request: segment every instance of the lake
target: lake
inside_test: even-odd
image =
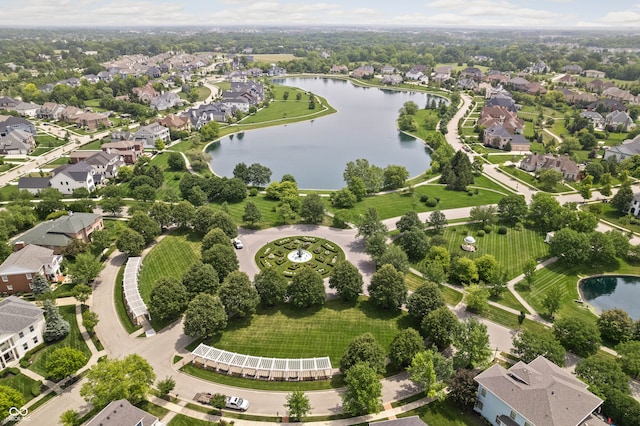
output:
[[[627,312],[632,319],[636,320],[640,320],[640,304],[637,303],[640,298],[640,277],[634,276],[601,276],[583,279],[580,285],[583,298],[600,312],[614,308],[620,308]]]
[[[298,87],[324,98],[339,112],[308,121],[247,131],[240,135],[230,135],[220,139],[220,143],[210,144],[206,151],[212,155],[210,164],[214,172],[220,176],[232,177],[235,165],[241,162],[248,164],[259,163],[272,169],[272,181],[279,180],[286,173],[294,175],[300,189],[338,189],[344,187],[343,172],[347,162],[362,158],[382,168],[388,165],[403,165],[412,177],[423,173],[430,167],[431,157],[423,142],[398,131],[396,124],[399,109],[408,101],[414,101],[421,109],[432,100],[432,94],[358,87],[347,81],[322,78],[285,78],[272,81],[276,84]]]

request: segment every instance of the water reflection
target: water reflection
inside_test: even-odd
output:
[[[581,290],[583,298],[600,312],[606,310],[617,308],[623,309],[635,320],[640,320],[640,305],[638,301],[640,297],[640,277],[630,276],[603,276],[585,279],[581,281]]]

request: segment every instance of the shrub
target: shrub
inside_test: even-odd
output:
[[[477,232],[477,236],[479,237],[483,237],[485,234],[486,233],[482,230],[480,230]]]
[[[467,192],[468,196],[473,196],[474,194],[472,190],[468,190]]]
[[[435,197],[436,202],[439,203],[440,201],[440,197]]]
[[[33,396],[36,397],[40,395],[41,391],[42,383],[41,381],[36,381],[32,386],[30,391]]]
[[[426,202],[429,198],[429,196],[427,195],[423,195],[420,197],[420,201],[422,202]]]
[[[253,197],[257,196],[259,192],[257,188],[251,188],[249,192],[249,195]]]
[[[483,230],[487,234],[491,233],[492,229],[492,227],[488,225],[486,225]]]
[[[433,199],[428,199],[425,203],[427,207],[436,207],[437,203],[437,201]]]
[[[501,235],[506,235],[507,233],[507,227],[505,226],[500,226],[498,230],[498,233]]]
[[[514,227],[514,230],[518,231],[522,230],[522,224],[520,223],[516,223]]]
[[[22,368],[28,368],[30,365],[30,363],[28,359],[26,358],[22,358],[19,363]]]

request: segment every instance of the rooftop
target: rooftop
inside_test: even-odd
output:
[[[17,333],[42,318],[43,314],[43,310],[32,304],[14,296],[9,296],[0,302],[0,333]]]

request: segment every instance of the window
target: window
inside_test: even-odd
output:
[[[484,398],[486,395],[486,389],[484,388],[482,388],[481,393],[481,394]]]
[[[34,326],[32,325],[29,326],[29,331],[32,332],[35,330]]]
[[[511,409],[510,418],[515,420],[517,414],[516,413],[513,409],[512,411]]]
[[[26,350],[28,350],[28,344],[26,343],[23,344],[23,349]]]
[[[13,286],[11,285],[6,285],[6,287],[8,291],[12,291],[13,290]]]
[[[483,408],[483,402],[479,400],[476,400],[475,404],[475,408],[476,408],[481,411]]]
[[[33,338],[33,343],[36,344],[38,343],[38,338],[37,336]]]
[[[6,275],[2,275],[2,281],[4,282],[8,282],[8,276]]]
[[[30,273],[26,273],[26,278],[30,280],[31,278],[32,280],[32,274]]]
[[[24,333],[22,331],[18,333],[19,337],[19,338],[23,338],[24,337]]]
[[[525,420],[525,425],[523,426],[534,426],[532,424],[526,421]]]

